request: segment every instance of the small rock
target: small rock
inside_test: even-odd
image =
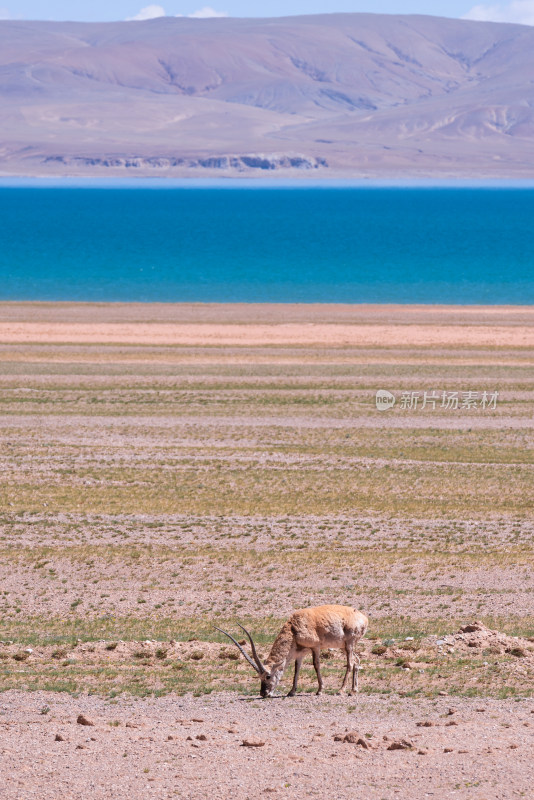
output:
[[[175,738],[171,735],[168,735],[167,737],[167,741],[171,741]]]
[[[487,710],[484,708],[475,708],[476,712],[481,713],[483,713]]]
[[[391,751],[396,750],[408,750],[413,749],[413,743],[406,739],[404,739],[394,741],[388,746],[387,750]]]
[[[453,752],[453,749],[451,748],[444,748],[444,753],[449,753]]]
[[[426,755],[428,754],[428,750],[423,748],[417,751],[417,754],[422,755]]]
[[[510,747],[510,749],[518,749],[518,745],[516,744],[511,744]]]
[[[369,745],[365,738],[358,733],[353,731],[345,734],[342,740],[345,743],[350,743],[359,745],[365,749],[369,749]]]
[[[60,742],[65,741],[64,737],[60,734],[59,733],[55,735],[55,741],[56,741]]]
[[[204,734],[200,734],[195,737],[195,738],[200,741],[207,741],[207,736]]]
[[[192,737],[191,736],[187,736],[186,739],[186,741],[192,741]]]
[[[456,708],[449,708],[447,713],[448,715],[452,715],[458,712]]]
[[[266,744],[265,741],[257,739],[244,739],[242,742],[241,746],[248,747],[262,747]]]
[[[94,722],[82,714],[79,714],[77,718],[77,724],[79,724],[85,726],[94,726]]]
[[[432,727],[436,724],[435,723],[429,720],[425,721],[424,721],[416,723],[416,726],[419,727]]]
[[[138,725],[132,722],[126,722],[125,727],[128,728],[137,728],[138,726]]]
[[[476,621],[466,625],[460,628],[460,633],[468,633],[486,631],[490,630],[480,621]]]
[[[442,690],[438,692],[438,696],[440,696],[444,697],[448,695],[448,693],[447,692]]]
[[[79,750],[88,749],[83,745],[80,744],[76,746],[76,750]]]
[[[385,645],[379,644],[373,646],[371,652],[375,655],[383,655],[387,653],[388,649]]]
[[[452,720],[448,722],[447,721],[446,726],[457,726],[458,724],[458,722],[454,720]]]
[[[191,722],[200,723],[204,722],[204,719],[197,718],[193,718],[192,717]]]

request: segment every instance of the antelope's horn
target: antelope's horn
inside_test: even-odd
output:
[[[258,674],[261,674],[261,671],[258,666],[250,657],[240,644],[236,640],[235,638],[225,631],[221,629],[216,626],[213,626],[214,628],[222,633],[230,639],[237,647],[248,662]]]
[[[239,623],[237,623],[240,628],[244,631],[248,638],[250,642],[253,655],[253,657],[260,672],[261,673],[266,671],[258,655],[252,638],[249,632]]]

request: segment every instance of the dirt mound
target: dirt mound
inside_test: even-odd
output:
[[[442,642],[448,646],[467,651],[471,649],[476,650],[485,650],[497,654],[510,654],[517,657],[534,658],[534,641],[526,638],[511,636],[488,627],[480,621],[475,621],[461,627],[457,633],[443,638]]]

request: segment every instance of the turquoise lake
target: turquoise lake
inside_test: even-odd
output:
[[[0,187],[0,300],[292,302],[516,304],[534,304],[534,188],[271,187],[116,187],[112,188],[40,187]]]

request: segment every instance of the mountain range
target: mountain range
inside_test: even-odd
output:
[[[212,19],[160,18],[143,22],[92,23],[0,21],[0,175],[195,176],[381,177],[385,178],[428,177],[534,177],[534,27],[431,17],[364,14],[333,14],[271,19]]]

